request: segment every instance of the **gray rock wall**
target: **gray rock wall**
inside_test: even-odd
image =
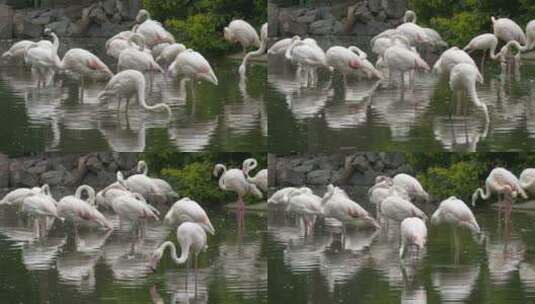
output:
[[[92,186],[96,190],[100,190],[116,180],[116,171],[120,170],[131,174],[137,163],[140,154],[134,153],[121,153],[103,152],[101,153],[70,153],[66,154],[60,153],[42,153],[32,156],[16,158],[10,158],[4,154],[0,154],[0,197],[4,196],[7,192],[20,187],[30,187],[39,186],[46,183],[50,185],[54,197],[59,198],[66,195],[72,194],[79,185],[86,184]]]
[[[399,25],[402,21],[402,17],[407,8],[407,0],[336,0],[330,1],[330,5],[326,6],[285,6],[283,1],[274,1],[270,0],[268,4],[269,36],[272,37],[286,37],[294,35],[319,37],[336,35],[337,36],[363,36],[368,39],[373,36],[387,29]],[[349,6],[353,11],[353,26],[346,29],[348,10]]]
[[[332,183],[342,187],[350,193],[361,192],[374,184],[375,177],[379,175],[385,175],[392,176],[398,173],[407,173],[412,174],[413,170],[404,160],[403,154],[399,153],[369,152],[360,152],[362,153],[344,154],[310,154],[270,155],[269,162],[269,181],[270,187],[276,189],[288,186],[308,186],[318,191],[318,193],[323,193],[326,185]]]

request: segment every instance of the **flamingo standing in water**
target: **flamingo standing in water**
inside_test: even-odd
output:
[[[496,19],[493,15],[491,19],[494,34],[498,39],[502,40],[507,43],[512,41],[516,41],[523,46],[527,46],[527,40],[526,35],[518,24],[512,20],[508,18],[500,18]],[[502,60],[506,66],[511,66],[511,70],[518,63],[519,57],[515,58],[512,55],[512,53],[508,53],[504,54],[501,54],[505,57]]]
[[[228,26],[224,28],[224,39],[232,43],[238,43],[242,46],[244,57],[248,48],[254,46],[260,49],[261,42],[257,32],[249,23],[243,20],[238,19],[230,22]]]
[[[458,102],[461,102],[462,91],[465,91],[472,101],[477,107],[481,108],[484,113],[486,122],[489,122],[489,117],[487,105],[479,99],[476,89],[476,82],[483,83],[483,78],[476,67],[474,65],[466,63],[460,63],[455,66],[451,71],[449,84],[452,91],[456,93]],[[466,112],[466,104],[464,108]]]
[[[0,205],[11,205],[20,206],[26,198],[35,195],[39,194],[41,192],[41,188],[37,187],[32,187],[34,188],[18,188],[7,193],[0,202]]]
[[[239,67],[238,72],[239,70],[239,74],[242,79],[245,77],[246,71],[246,67],[248,60],[252,57],[256,57],[261,55],[265,53],[267,48],[268,38],[268,23],[264,23],[261,28],[260,34],[260,45],[258,49],[254,51],[248,52],[243,58],[242,62]]]
[[[491,171],[485,182],[485,190],[481,188],[476,189],[472,196],[472,206],[475,206],[475,203],[479,197],[484,200],[489,199],[492,193],[497,193],[499,196],[503,196],[499,200],[500,209],[504,208],[506,215],[506,222],[508,222],[512,207],[513,200],[519,195],[526,200],[527,196],[519,181],[515,175],[506,169],[498,166]]]
[[[129,47],[122,51],[119,56],[118,61],[117,68],[119,72],[126,70],[135,70],[139,71],[143,73],[149,73],[149,87],[152,87],[152,84],[155,72],[159,72],[165,75],[164,71],[154,59],[150,53],[144,52],[144,40],[141,35],[136,34],[128,39]]]
[[[2,58],[6,61],[13,60],[19,61],[24,64],[24,60],[28,47],[29,47],[35,44],[35,42],[27,40],[23,40],[14,44],[10,47],[8,51],[7,51],[2,54]]]
[[[478,50],[484,51],[483,52],[481,63],[481,71],[484,71],[485,56],[488,49],[492,60],[498,60],[500,57],[500,53],[496,54],[496,50],[498,42],[498,38],[493,34],[489,33],[485,33],[475,37],[465,46],[463,50],[469,53]]]
[[[267,169],[263,169],[257,172],[257,174],[253,177],[249,176],[249,172],[255,169],[258,165],[258,164],[257,160],[253,158],[245,159],[242,165],[243,172],[244,172],[249,182],[253,183],[264,192],[267,192],[268,188],[268,173]]]
[[[524,191],[534,194],[535,192],[535,168],[527,168],[522,171],[520,176],[519,181]]]
[[[141,34],[144,38],[146,44],[150,48],[162,43],[175,43],[175,40],[172,34],[165,30],[161,24],[161,23],[151,19],[148,11],[141,9],[136,17],[136,22],[139,24],[135,27],[134,32]]]
[[[146,88],[146,83],[144,75],[140,72],[135,70],[125,70],[112,77],[102,92],[98,95],[98,99],[102,102],[105,103],[110,101],[112,97],[117,99],[118,104],[117,111],[120,111],[121,99],[126,99],[126,103],[125,112],[127,112],[131,97],[137,98],[138,102],[144,109],[154,111],[163,110],[167,111],[168,115],[171,115],[171,108],[166,103],[161,103],[154,105],[148,105],[146,102],[145,92]]]
[[[165,216],[164,223],[171,226],[179,225],[185,222],[191,222],[199,224],[204,230],[212,235],[215,235],[215,230],[208,216],[203,208],[195,201],[187,197],[181,199],[174,203]]]
[[[166,68],[168,68],[170,64],[174,61],[177,56],[177,55],[186,50],[186,48],[183,44],[177,43],[173,43],[175,44],[170,44],[166,46],[156,58],[156,62],[160,64]]]
[[[107,229],[113,229],[111,223],[97,210],[94,199],[95,199],[95,192],[90,186],[82,185],[77,188],[74,196],[72,195],[64,197],[57,203],[57,215],[74,224],[74,230],[76,238],[78,234],[78,226],[81,224],[96,224]],[[86,191],[88,198],[85,202],[81,197],[83,191]]]
[[[112,77],[114,75],[111,71],[97,56],[86,50],[78,48],[70,49],[64,56],[61,63],[61,68],[79,77],[81,82],[79,96],[83,102],[85,80],[87,78],[103,79],[106,80]]]
[[[122,185],[119,181],[117,181],[108,186],[100,191],[96,195],[96,203],[98,206],[102,206],[108,209],[112,209],[112,201],[117,197],[126,194],[130,193],[127,188]],[[117,174],[119,180],[123,180],[122,172],[118,171]]]
[[[271,195],[267,202],[268,204],[281,205],[288,205],[288,201],[284,199],[288,197],[286,195],[293,191],[299,189],[295,187],[286,187],[276,191],[276,192]],[[310,192],[313,192],[310,190],[309,188]]]
[[[245,208],[245,204],[243,198],[247,193],[251,193],[255,195],[260,198],[262,198],[262,194],[256,185],[248,182],[245,175],[243,171],[238,169],[227,169],[225,165],[221,164],[216,164],[213,171],[213,176],[218,177],[219,175],[219,188],[224,191],[231,191],[237,193],[238,197],[237,203],[239,212],[243,212]]]
[[[398,173],[400,174],[396,174],[392,180],[393,184],[405,190],[411,199],[415,200],[430,201],[430,195],[425,191],[423,187],[417,179],[412,176],[408,174],[402,173]]]
[[[403,220],[400,225],[401,243],[400,247],[399,254],[401,260],[410,246],[416,246],[418,251],[418,252],[424,248],[427,238],[427,228],[424,222],[420,218],[416,217],[410,217]]]
[[[424,70],[429,71],[430,69],[429,65],[421,58],[419,54],[402,46],[394,45],[386,50],[384,54],[384,62],[388,69],[390,74],[389,79],[392,80],[392,72],[396,71],[401,74],[401,79],[402,87],[406,86],[405,85],[405,80],[404,76],[405,72],[409,72],[413,70],[420,69]]]
[[[322,67],[327,69],[332,72],[334,69],[328,64],[325,52],[319,47],[314,39],[309,38],[302,40],[297,36],[292,37],[292,45],[286,49],[285,57],[292,62],[296,63],[298,66],[297,75],[298,73],[298,79],[301,83],[301,72],[303,72],[306,76],[304,83],[305,86],[315,85],[317,82],[317,68]]]
[[[268,55],[283,55],[287,52],[286,51],[291,45],[293,41],[293,37],[291,38],[286,38],[279,40],[272,45],[267,51]],[[293,36],[297,38],[295,39],[300,39],[300,37],[298,36]]]
[[[218,86],[218,80],[212,68],[207,60],[199,53],[191,49],[188,49],[178,54],[175,59],[169,67],[167,73],[168,76],[175,77],[182,75],[187,78],[192,80],[192,92],[195,94],[196,82],[200,80],[204,80]]]
[[[439,207],[433,214],[431,218],[431,225],[447,224],[464,227],[468,228],[472,233],[477,234],[481,232],[478,224],[472,212],[464,202],[456,197],[452,196],[445,200],[440,203]]]
[[[56,207],[56,201],[51,197],[49,193],[41,191],[40,193],[26,197],[22,203],[21,212],[26,214],[31,217],[35,217],[37,226],[37,234],[40,238],[46,230],[46,221],[50,218],[59,218],[58,211]],[[45,228],[42,228],[41,223],[44,223]],[[49,189],[47,184],[45,189]]]
[[[147,203],[142,195],[138,193],[126,193],[113,199],[111,205],[114,212],[118,215],[120,219],[125,219],[139,224],[139,228],[138,231],[141,236],[143,234],[144,226],[145,221],[150,220],[159,221],[159,214],[158,210],[148,204]]]
[[[425,221],[427,221],[427,217],[425,213],[409,201],[399,196],[390,196],[383,200],[381,204],[381,214],[387,219],[393,220],[397,222],[401,222],[405,219],[411,217],[416,217],[420,218]]]
[[[320,216],[322,213],[322,201],[321,197],[317,196],[307,189],[302,189],[300,188],[286,193],[283,200],[288,202],[286,210],[289,213],[294,213],[302,217],[304,221],[306,234],[310,234],[313,230],[313,227],[317,216]]]
[[[442,53],[440,57],[435,63],[433,67],[433,71],[439,74],[439,75],[448,76],[453,67],[461,63],[467,63],[476,66],[474,60],[465,51],[460,49],[457,47],[452,47]]]
[[[154,195],[160,195],[165,198],[165,202],[172,201],[178,199],[179,195],[175,192],[170,184],[164,180],[159,178],[149,177],[156,189],[157,193]],[[137,164],[136,169],[138,173],[141,173],[148,177],[148,166],[146,162],[140,159]]]
[[[61,61],[58,55],[59,43],[59,38],[48,28],[44,30],[44,34],[52,36],[53,42],[45,40],[27,46],[24,59],[26,64],[28,64],[31,68],[32,74],[37,80],[37,88],[48,86],[51,82],[55,74],[55,70],[61,69]]]

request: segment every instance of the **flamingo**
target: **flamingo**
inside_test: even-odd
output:
[[[35,217],[38,222],[41,219],[46,220],[51,217],[54,218],[59,218],[55,200],[45,193],[41,193],[29,196],[25,198],[22,204],[21,212],[26,214],[31,217]],[[40,237],[42,231],[39,226],[39,228],[37,233]]]
[[[489,50],[491,60],[497,60],[500,58],[500,54],[496,54],[496,49],[498,42],[498,38],[493,34],[489,33],[485,33],[475,37],[465,46],[463,50],[469,53],[474,51],[479,50],[483,51],[483,54],[481,64],[481,71],[484,71],[484,66],[486,51]]]
[[[119,112],[122,98],[126,99],[126,103],[125,112],[127,112],[131,97],[137,98],[138,102],[144,109],[152,111],[164,110],[167,111],[168,115],[171,115],[171,108],[165,103],[161,103],[153,105],[148,105],[146,102],[145,91],[146,87],[145,82],[145,78],[141,72],[134,70],[125,70],[112,77],[102,92],[97,96],[101,103],[106,103],[110,101],[112,97],[117,98],[118,103],[117,108]]]
[[[258,49],[254,51],[248,52],[243,58],[242,62],[239,67],[238,71],[241,78],[244,78],[246,73],[246,66],[249,59],[249,58],[254,57],[260,56],[266,52],[267,45],[268,41],[268,23],[264,23],[261,28],[260,34],[260,45]]]
[[[150,50],[151,53],[155,59],[159,57],[161,55],[165,48],[172,45],[180,45],[182,44],[174,43],[172,44],[168,42],[162,42],[164,43],[160,43],[154,46]],[[174,59],[173,57],[172,59]],[[184,48],[185,50],[185,47]]]
[[[406,48],[411,51],[412,49],[408,40],[405,36],[397,34],[393,35],[386,35],[382,37],[379,37],[371,44],[373,53],[377,54],[376,66],[379,67],[384,65],[384,54],[387,49],[397,44],[398,45]]]
[[[380,229],[380,226],[375,219],[370,216],[367,211],[354,201],[350,199],[346,192],[343,190],[330,184],[327,189],[328,189],[322,199],[322,216],[334,218],[342,222],[351,221],[355,219],[361,219],[371,224],[375,227]]]
[[[8,51],[7,51],[2,54],[2,58],[6,61],[13,60],[24,62],[24,60],[28,47],[29,47],[35,44],[35,42],[27,40],[23,40],[14,44],[10,47]]]
[[[402,222],[405,218],[414,217],[418,217],[423,220],[427,221],[427,217],[425,213],[409,201],[402,198],[398,196],[390,196],[383,200],[381,207],[381,212],[386,219],[390,219],[398,222]]]
[[[177,257],[176,247],[173,242],[167,241],[160,245],[152,254],[149,260],[149,267],[154,271],[155,271],[161,259],[166,248],[171,247],[171,256],[176,265],[184,264],[188,259],[191,252],[194,256],[194,263],[195,275],[197,275],[198,255],[207,248],[207,237],[206,233],[201,226],[195,223],[185,222],[178,227],[176,232],[177,238],[181,251],[180,257]]]
[[[150,177],[151,180],[156,187],[157,189],[158,194],[163,194],[166,200],[167,201],[171,201],[177,199],[178,199],[179,195],[173,190],[171,185],[163,179]],[[146,162],[142,160],[140,160],[137,164],[136,169],[138,172],[148,176],[148,166]]]
[[[117,197],[130,193],[127,188],[122,185],[119,181],[117,181],[108,186],[100,191],[96,195],[96,203],[98,206],[102,206],[109,209],[113,209],[112,206],[112,201]],[[123,179],[122,173],[118,170],[117,175],[119,180]]]
[[[243,198],[247,193],[251,193],[255,195],[260,198],[262,198],[262,194],[254,184],[248,182],[245,175],[243,171],[238,169],[227,169],[225,165],[221,164],[216,164],[213,171],[213,176],[218,177],[219,175],[219,188],[224,191],[229,191],[236,192],[238,196],[237,202],[239,211],[243,212],[245,208],[245,204]]]
[[[417,179],[412,176],[408,174],[402,173],[398,173],[400,174],[396,174],[392,180],[393,184],[405,190],[408,194],[411,199],[416,200],[430,201],[430,195],[425,191],[423,187]]]
[[[53,78],[55,73],[55,70],[61,68],[61,63],[56,50],[52,47],[45,47],[38,44],[34,44],[27,47],[24,59],[26,64],[30,66],[32,74],[37,81],[36,86],[38,89],[49,85]]]
[[[286,210],[289,213],[294,213],[300,216],[302,216],[305,224],[305,230],[307,234],[312,232],[313,227],[316,217],[317,216],[322,214],[322,198],[306,190],[302,192],[300,188],[287,193],[286,193],[286,194],[283,200],[288,202]]]
[[[126,193],[113,199],[111,205],[114,212],[118,215],[120,219],[126,219],[140,224],[139,229],[140,233],[142,233],[145,220],[150,220],[159,221],[159,212],[153,207],[148,204],[147,203],[142,195],[138,193]]]
[[[208,216],[205,211],[197,202],[193,200],[188,197],[184,197],[174,203],[165,216],[164,223],[171,226],[179,225],[185,222],[191,222],[196,223],[201,226],[204,230],[212,235],[215,235],[215,230]]]
[[[160,23],[151,19],[149,12],[143,9],[138,12],[138,14],[135,21],[139,24],[135,28],[134,32],[141,34],[144,38],[146,45],[151,48],[156,45],[167,42],[171,44],[175,42],[173,35],[166,31]]]
[[[474,61],[465,51],[460,49],[457,47],[452,47],[441,54],[440,58],[436,62],[432,70],[440,75],[449,76],[450,71],[458,64],[463,63],[471,64],[476,66]]]
[[[200,80],[205,80],[217,86],[218,84],[218,80],[212,68],[207,60],[199,53],[191,49],[187,49],[179,54],[177,56],[168,68],[167,75],[173,77],[181,75],[192,80],[192,91],[195,92],[196,82]]]
[[[246,175],[248,181],[254,184],[263,191],[267,193],[268,187],[268,173],[267,169],[263,169],[257,172],[257,174],[253,177],[249,176],[249,172],[255,169],[258,165],[258,164],[257,160],[253,158],[250,158],[245,160],[244,159],[242,167],[245,175]]]
[[[150,74],[149,80],[149,84],[151,87],[154,76],[154,72],[158,72],[165,74],[164,70],[160,67],[158,63],[154,60],[153,56],[149,53],[144,52],[144,40],[141,35],[137,34],[129,38],[128,43],[129,43],[129,47],[122,51],[119,56],[118,61],[117,68],[119,72],[126,70],[136,70],[141,72]]]
[[[527,168],[522,171],[520,175],[519,181],[521,186],[526,192],[535,193],[535,169],[533,168]]]
[[[427,37],[429,41],[428,43],[433,47],[446,48],[448,45],[442,38],[438,32],[431,28],[422,27],[423,30]],[[404,15],[403,20],[404,23],[412,23],[416,24],[417,18],[417,16],[415,12],[411,10],[407,10]]]
[[[86,50],[78,48],[70,49],[64,56],[60,65],[62,69],[74,74],[79,77],[81,82],[79,95],[81,100],[83,100],[85,78],[91,78],[107,80],[113,76],[113,74],[110,70],[97,56]]]
[[[410,199],[409,195],[406,190],[398,186],[393,184],[393,182],[390,178],[389,180],[384,180],[377,183],[368,190],[368,194],[369,200],[372,204],[376,205],[376,216],[378,219],[382,218],[382,213],[381,209],[382,203],[385,199],[391,196],[397,196],[402,198],[406,200]]]
[[[290,47],[293,42],[293,37],[291,38],[286,38],[279,40],[272,45],[267,51],[268,55],[283,55],[285,54],[288,47]],[[300,37],[298,36],[293,36],[297,38],[295,39],[300,39]]]
[[[447,199],[441,202],[438,209],[434,212],[431,218],[431,225],[438,225],[443,223],[448,224],[465,227],[469,229],[473,233],[480,234],[480,228],[472,212],[465,203],[465,202],[461,200],[454,196],[452,196]]]
[[[314,85],[317,81],[317,76],[316,69],[320,67],[328,69],[332,72],[334,68],[329,65],[324,51],[318,46],[316,41],[310,38],[301,41],[298,36],[293,36],[291,46],[286,49],[285,57],[290,61],[295,63],[299,66],[298,73],[303,70],[307,76],[305,80],[305,86]],[[312,79],[308,80],[310,76]]]
[[[404,88],[405,82],[404,73],[410,71],[417,69],[422,69],[427,71],[431,70],[429,66],[416,52],[409,50],[405,47],[397,45],[394,45],[386,50],[384,54],[384,62],[388,69],[390,74],[389,79],[392,80],[392,71],[398,71],[401,75],[401,79],[402,85]]]
[[[247,48],[254,46],[260,49],[261,42],[257,32],[249,23],[243,20],[238,19],[230,22],[228,26],[224,28],[224,38],[231,43],[238,43],[242,46],[244,55],[246,54]]]
[[[175,44],[170,44],[166,46],[156,58],[156,62],[167,68],[175,59],[177,55],[186,50],[186,48],[183,44],[177,43],[173,43]]]
[[[524,49],[528,47],[526,35],[518,24],[512,20],[508,18],[499,18],[497,19],[493,16],[491,16],[492,25],[494,34],[497,38],[506,42],[516,41],[525,47]],[[512,60],[517,61],[511,58],[513,57],[509,54],[503,54],[505,58],[501,59],[508,62]],[[513,64],[507,63],[507,65],[515,65]]]
[[[284,199],[288,196],[285,195],[299,188],[293,187],[285,187],[283,188],[278,190],[274,193],[269,198],[267,202],[269,204],[274,204],[274,205],[278,204],[282,205],[286,205],[289,203]]]
[[[457,98],[459,103],[461,101],[461,97],[462,91],[465,91],[472,101],[477,107],[481,108],[484,113],[486,122],[489,122],[489,117],[487,105],[479,99],[476,89],[476,82],[483,83],[483,78],[476,67],[474,65],[466,63],[460,63],[454,67],[451,71],[449,84],[452,91],[457,93]]]
[[[0,202],[0,205],[13,205],[17,206],[21,205],[26,198],[40,193],[41,192],[41,188],[37,187],[32,187],[34,188],[18,188],[7,193]]]
[[[360,57],[354,52],[347,48],[340,46],[333,46],[326,51],[326,60],[328,65],[333,67],[333,68],[341,73],[343,77],[344,86],[347,87],[347,75],[359,69],[364,65]]]
[[[402,259],[409,246],[416,246],[418,251],[423,249],[425,245],[427,237],[427,228],[424,222],[420,218],[416,217],[408,217],[401,222],[400,230],[401,238],[401,243],[400,247],[399,254],[400,259]]]
[[[130,191],[134,193],[138,193],[142,195],[146,200],[151,201],[152,195],[158,192],[158,186],[153,182],[151,178],[146,175],[142,173],[138,173],[130,176],[126,179],[124,179],[122,174],[118,175],[118,182]]]
[[[362,66],[357,72],[359,72],[365,74],[368,79],[372,79],[370,78],[375,77],[381,79],[383,78],[383,77],[382,73],[376,69],[373,65],[367,58],[367,53],[366,53],[359,48],[355,46],[349,46],[348,49],[353,52],[357,54],[361,60]]]
[[[403,23],[396,28],[396,32],[406,37],[409,41],[412,46],[419,46],[431,43],[431,39],[427,35],[423,28],[414,23],[410,22],[405,22],[407,23]]]
[[[472,196],[472,206],[475,206],[475,203],[479,197],[484,200],[488,200],[493,192],[504,196],[509,195],[514,199],[520,194],[522,198],[526,199],[527,195],[516,176],[505,168],[497,167],[491,171],[485,182],[485,191],[481,188],[476,189]],[[500,199],[500,207],[505,208],[506,216],[506,221],[508,221],[512,206],[512,199],[505,202],[505,198]]]
[[[74,224],[75,234],[77,237],[78,233],[78,226],[81,224],[85,224],[94,223],[109,230],[113,229],[111,224],[96,208],[94,200],[95,198],[95,192],[90,186],[82,185],[77,188],[74,196],[72,195],[63,197],[57,204],[57,212],[60,217]],[[88,200],[86,201],[82,200],[81,197],[83,190],[88,194]]]

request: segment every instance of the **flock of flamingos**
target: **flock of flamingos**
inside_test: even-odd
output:
[[[146,102],[146,87],[151,85],[155,73],[162,73],[165,79],[179,77],[190,80],[193,86],[199,81],[206,81],[218,86],[218,79],[208,60],[201,54],[175,41],[174,37],[158,21],[152,20],[148,11],[142,9],[138,12],[133,30],[120,32],[108,40],[105,45],[107,55],[116,60],[118,73],[114,75],[108,66],[97,56],[85,49],[75,48],[68,50],[61,60],[58,54],[60,42],[56,34],[48,28],[44,30],[44,34],[51,37],[53,41],[43,40],[37,42],[25,40],[16,43],[1,56],[5,60],[21,61],[30,67],[38,89],[52,85],[56,73],[64,73],[80,81],[80,100],[83,100],[84,82],[89,79],[98,80],[110,80],[98,98],[103,105],[115,99],[118,103],[116,108],[120,110],[121,100],[126,99],[126,112],[131,98],[136,98],[141,106],[147,110],[166,111],[171,115],[171,108],[165,102],[150,106]],[[245,79],[247,61],[252,57],[263,55],[267,46],[267,24],[262,25],[260,38],[255,29],[244,20],[233,20],[224,30],[224,38],[231,43],[238,43],[243,47],[244,57],[239,68],[241,79]],[[255,51],[246,52],[249,47],[258,47]]]
[[[315,86],[318,80],[317,71],[320,67],[331,71],[338,71],[343,77],[344,85],[347,85],[347,75],[352,74],[383,79],[385,74],[389,75],[389,82],[393,83],[392,73],[400,73],[401,87],[405,88],[405,74],[409,73],[409,84],[413,83],[415,70],[431,70],[429,65],[422,57],[418,51],[447,48],[447,44],[435,30],[418,26],[415,12],[409,10],[404,14],[403,23],[394,29],[389,29],[372,38],[370,44],[372,52],[378,57],[375,66],[368,60],[368,55],[356,46],[333,46],[324,51],[313,38],[302,39],[298,36],[282,39],[273,44],[268,50],[268,54],[282,56],[287,60],[297,65],[296,77],[301,86]],[[443,77],[449,77],[449,84],[452,91],[457,94],[458,103],[462,103],[462,93],[466,92],[474,104],[484,112],[486,121],[489,120],[487,105],[479,99],[476,90],[476,82],[483,83],[483,71],[486,52],[489,50],[491,59],[500,61],[503,76],[509,76],[517,70],[520,60],[520,53],[529,51],[535,48],[535,19],[528,23],[524,32],[520,26],[512,20],[507,18],[492,18],[493,33],[487,33],[476,36],[462,49],[456,46],[451,47],[444,51],[433,67],[433,71]],[[481,71],[469,54],[476,51],[482,52]],[[505,45],[496,53],[499,40],[505,41]]]
[[[148,165],[143,161],[139,161],[136,168],[137,173],[125,178],[121,172],[117,171],[117,181],[98,192],[88,185],[82,185],[77,188],[75,194],[66,196],[57,201],[53,197],[47,184],[40,187],[15,189],[4,196],[0,202],[0,206],[15,206],[23,217],[32,219],[36,235],[40,238],[44,238],[56,219],[74,225],[75,244],[78,240],[78,227],[106,229],[110,230],[114,229],[111,223],[97,208],[111,210],[118,215],[120,221],[127,221],[132,223],[133,232],[140,236],[144,235],[145,223],[150,220],[159,221],[160,212],[154,205],[172,203],[164,218],[164,224],[170,227],[177,227],[176,235],[180,248],[180,257],[177,257],[177,248],[173,242],[167,241],[154,250],[149,260],[149,268],[155,270],[167,247],[171,247],[171,255],[176,264],[185,264],[191,254],[197,266],[197,257],[207,246],[207,233],[214,235],[215,231],[205,210],[195,201],[187,197],[181,198],[165,180],[148,176]],[[245,214],[243,196],[250,193],[262,198],[262,191],[267,191],[267,169],[260,170],[253,176],[249,175],[259,165],[254,158],[245,159],[241,169],[227,169],[225,165],[219,163],[215,166],[213,174],[219,178],[220,190],[236,192],[238,197],[237,219],[242,222]]]
[[[332,185],[328,185],[326,193],[321,197],[317,195],[308,187],[288,187],[280,189],[269,198],[268,204],[285,208],[286,212],[295,214],[303,219],[306,234],[313,233],[317,217],[325,218],[325,223],[332,225],[341,225],[343,229],[342,238],[345,233],[344,224],[355,220],[359,220],[378,229],[384,228],[388,229],[389,222],[395,222],[400,228],[400,239],[399,256],[402,260],[411,248],[416,248],[416,254],[425,247],[427,236],[427,228],[426,223],[429,219],[427,215],[412,202],[428,202],[432,199],[416,178],[404,173],[399,173],[392,178],[387,176],[377,176],[374,184],[368,191],[368,199],[376,208],[376,218],[372,217],[364,208],[354,201],[350,197],[345,191]],[[509,227],[513,201],[519,196],[526,199],[527,192],[535,194],[535,169],[531,168],[525,169],[521,174],[519,179],[512,173],[505,168],[497,167],[491,171],[485,182],[485,188],[478,188],[472,195],[472,207],[479,198],[486,200],[493,194],[499,195],[498,208],[499,215],[503,212],[506,225]],[[431,217],[431,225],[447,224],[469,229],[473,236],[483,240],[482,232],[471,210],[464,201],[453,196],[442,201]]]

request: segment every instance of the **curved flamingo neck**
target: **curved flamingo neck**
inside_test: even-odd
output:
[[[179,258],[177,255],[177,249],[174,243],[170,241],[166,241],[160,246],[164,252],[167,248],[170,248],[172,258],[175,263],[176,264],[181,265],[179,264],[184,264],[187,260],[189,256],[189,248],[190,246],[188,242],[186,245],[185,243],[183,247],[181,244],[181,254]]]
[[[140,81],[137,81],[136,86],[138,97],[139,102],[141,106],[145,109],[150,110],[156,110],[163,109],[167,111],[170,116],[171,114],[171,109],[168,105],[164,103],[160,103],[155,105],[149,105],[146,103],[145,96],[145,86],[144,82]]]
[[[490,52],[490,56],[492,60],[496,60],[500,58],[500,54],[499,53],[497,54],[496,52],[497,44],[495,44],[491,46]]]

